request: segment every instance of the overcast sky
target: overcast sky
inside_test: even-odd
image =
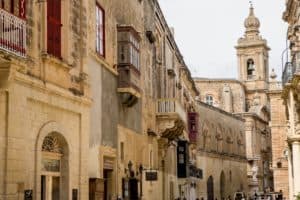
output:
[[[159,0],[162,9],[169,25],[175,28],[175,37],[178,45],[184,57],[186,63],[194,76],[202,77],[237,78],[237,63],[236,52],[234,47],[237,43],[238,38],[242,37],[245,31],[244,22],[249,13],[249,0],[210,0],[206,1],[200,0]],[[286,33],[287,25],[282,19],[282,14],[285,8],[285,0],[254,0],[255,14],[260,20],[261,24],[260,32],[263,38],[267,39],[269,45],[271,49],[270,56],[270,69],[275,68],[278,78],[281,78],[281,55],[286,45]]]

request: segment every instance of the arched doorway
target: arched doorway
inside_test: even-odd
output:
[[[69,169],[68,162],[68,147],[66,141],[63,136],[57,133],[52,133],[47,135],[44,139],[42,145],[41,154],[41,200],[59,200],[68,199],[69,193],[69,186],[68,181],[69,177],[68,173]]]
[[[225,191],[226,193],[225,188],[225,175],[224,171],[222,171],[220,177],[220,194],[221,200],[225,199],[226,196]]]
[[[207,181],[207,200],[214,200],[214,187],[213,178],[214,177],[210,176]]]

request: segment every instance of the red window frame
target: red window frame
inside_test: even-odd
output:
[[[103,8],[97,2],[96,4],[96,50],[97,54],[103,57],[105,57],[105,12]]]

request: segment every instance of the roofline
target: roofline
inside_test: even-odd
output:
[[[233,82],[239,84],[244,87],[245,87],[245,85],[242,81],[232,78],[209,78],[197,77],[192,78],[196,81],[194,82]]]
[[[233,113],[235,114],[233,115],[240,116],[243,118],[243,116],[246,116],[258,119],[260,121],[263,123],[268,124],[269,122],[264,120],[259,116],[255,113],[247,112],[243,112],[241,113]]]
[[[222,114],[226,115],[232,118],[234,118],[240,121],[245,122],[245,121],[246,120],[241,117],[226,111],[225,111],[222,109],[212,106],[200,101],[197,101],[198,104],[205,107],[210,109],[211,110],[217,111],[221,113]]]
[[[175,40],[174,35],[173,35],[171,30],[168,24],[163,12],[162,11],[159,3],[158,0],[154,0],[155,2],[155,12],[159,13],[159,16],[157,17],[161,16],[163,24],[165,27],[163,28],[166,28],[169,38],[172,40],[172,46],[173,44],[175,49],[177,53],[177,54],[180,58],[180,61],[182,65],[183,65],[186,70],[188,74],[188,77],[192,84],[192,87],[194,91],[196,94],[196,96],[200,94],[196,86],[191,74],[190,70],[186,64],[184,60],[184,58]]]

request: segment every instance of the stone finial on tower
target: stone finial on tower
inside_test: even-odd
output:
[[[272,81],[276,80],[277,76],[276,72],[275,71],[273,67],[271,74],[270,73],[270,77]]]
[[[260,22],[258,18],[255,16],[254,12],[254,8],[251,0],[250,3],[250,8],[249,15],[245,20],[244,24],[246,29],[246,33],[259,33]]]

